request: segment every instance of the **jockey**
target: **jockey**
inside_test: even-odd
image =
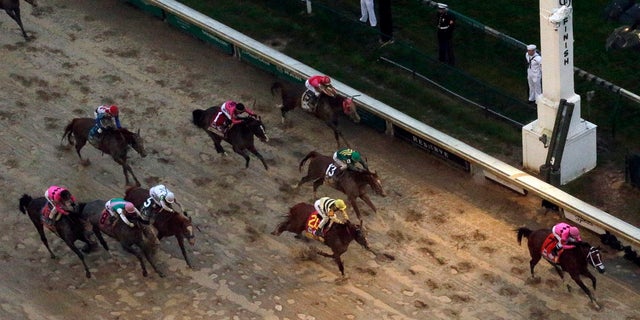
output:
[[[555,225],[552,229],[552,233],[558,241],[551,254],[554,258],[554,262],[557,263],[559,259],[559,254],[560,249],[571,249],[575,247],[575,245],[568,244],[571,242],[580,242],[582,241],[579,230],[578,228],[562,222]]]
[[[315,236],[323,236],[323,229],[325,225],[329,220],[329,219],[335,215],[335,211],[338,210],[342,211],[346,210],[346,206],[345,202],[341,199],[334,199],[327,197],[323,197],[315,201],[314,206],[316,211],[322,218],[315,232]]]
[[[65,210],[66,203],[69,202],[72,207],[76,207],[76,199],[66,188],[54,185],[49,187],[45,192],[45,198],[52,207],[48,217],[46,217],[45,222],[53,226],[61,217],[61,215],[68,215],[69,213]],[[84,235],[86,239],[90,244],[93,247],[97,245],[96,241],[93,237],[94,234],[93,227],[89,221],[84,218],[80,218],[79,220],[84,230]]]
[[[217,129],[222,132],[226,135],[227,130],[233,125],[241,122],[240,116],[245,112],[251,116],[257,116],[254,112],[244,106],[244,104],[230,100],[224,102],[220,108],[220,112],[216,116],[213,121],[212,125]]]
[[[364,170],[369,171],[367,164],[358,151],[348,148],[342,148],[333,153],[333,159],[337,168],[338,167],[342,171],[346,169],[354,171],[364,171],[356,166],[357,163],[360,163],[364,169]]]
[[[94,121],[95,123],[94,127],[90,130],[89,137],[89,141],[93,143],[94,142],[99,139],[99,135],[108,129],[121,128],[121,125],[119,119],[119,110],[117,106],[113,105],[101,105],[95,109],[94,113],[95,119]]]
[[[48,202],[52,208],[47,219],[53,224],[60,219],[61,215],[68,215],[68,212],[65,211],[66,202],[71,201],[71,205],[75,207],[76,200],[74,196],[64,187],[54,185],[49,187],[45,192],[45,197]]]
[[[134,227],[134,224],[127,219],[126,213],[139,215],[140,214],[136,207],[130,202],[126,201],[122,198],[113,198],[105,203],[105,209],[110,215],[113,221],[112,228],[117,222],[117,216],[130,227]]]
[[[305,82],[305,87],[309,90],[314,93],[316,98],[320,96],[322,93],[321,87],[324,86],[328,86],[332,83],[330,77],[326,76],[319,75],[315,75],[308,78]]]
[[[176,201],[174,193],[170,191],[167,187],[162,184],[160,184],[153,187],[149,190],[150,197],[145,204],[145,208],[153,204],[153,206],[160,207],[165,210],[170,212],[174,212],[171,206]]]

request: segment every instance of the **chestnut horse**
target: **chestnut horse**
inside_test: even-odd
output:
[[[340,146],[340,140],[341,137],[347,146],[350,146],[338,128],[338,121],[340,114],[344,114],[357,124],[360,120],[360,116],[357,112],[356,106],[353,102],[352,98],[345,98],[341,97],[336,94],[332,96],[323,93],[319,98],[316,108],[312,112],[316,117],[323,121],[333,130],[338,149]],[[284,124],[286,117],[286,113],[297,107],[301,107],[303,94],[307,90],[302,86],[297,86],[285,85],[279,82],[274,82],[270,90],[274,96],[279,89],[282,101],[281,110],[282,121]]]
[[[140,184],[127,161],[127,153],[130,146],[142,156],[140,157],[146,157],[146,152],[144,148],[143,141],[140,135],[140,130],[138,129],[136,134],[124,128],[112,130],[107,130],[103,135],[102,141],[100,145],[97,149],[112,156],[113,160],[122,166],[125,177],[126,185],[129,185],[129,172],[138,187]],[[89,162],[83,159],[80,153],[81,150],[87,142],[90,131],[94,125],[94,120],[90,118],[74,118],[65,128],[62,140],[66,137],[69,145],[74,145],[77,153],[82,162]]]
[[[0,9],[4,9],[11,18],[16,21],[20,28],[25,41],[29,41],[30,39],[26,33],[24,29],[23,24],[21,19],[20,8],[20,4],[19,0],[0,0]],[[38,5],[36,0],[24,0],[28,3],[35,7],[39,6]]]
[[[324,244],[331,248],[333,254],[328,254],[320,250],[316,251],[320,255],[334,259],[343,277],[344,275],[344,266],[340,256],[347,251],[349,244],[354,240],[365,249],[376,254],[369,246],[363,230],[360,225],[356,225],[347,220],[345,224],[334,223],[326,232],[324,238]],[[306,203],[299,203],[291,207],[284,220],[273,230],[272,234],[278,236],[285,231],[291,232],[300,235],[307,230],[307,222],[311,214],[315,212],[314,206]]]
[[[69,214],[62,214],[60,220],[55,222],[53,232],[61,238],[65,243],[80,259],[84,267],[86,277],[91,279],[91,274],[87,265],[83,253],[74,245],[77,240],[86,243],[82,250],[86,253],[91,252],[91,244],[85,236],[79,213],[74,208],[70,208],[66,210]],[[40,235],[41,240],[49,252],[52,259],[56,259],[55,255],[50,248],[44,231],[44,227],[42,210],[48,202],[43,196],[35,199],[25,193],[19,200],[19,209],[23,214],[27,214]],[[108,250],[107,244],[102,239],[101,243],[106,250]]]
[[[109,214],[105,210],[105,200],[95,200],[87,203],[80,203],[80,208],[82,217],[88,220],[94,227],[94,232],[102,244],[103,240],[102,232],[117,240],[121,245],[124,250],[134,255],[138,258],[143,272],[143,276],[147,278],[148,274],[143,258],[145,257],[159,276],[164,277],[164,273],[158,269],[155,259],[155,255],[159,242],[154,229],[147,222],[140,218],[128,218],[134,225],[134,227],[130,227],[120,220],[114,226],[109,220]]]
[[[220,110],[220,107],[213,106],[205,110],[197,109],[192,111],[192,121],[194,125],[204,130],[213,141],[217,152],[227,155],[221,144],[222,139],[232,145],[234,151],[240,155],[245,159],[245,168],[248,168],[250,160],[247,150],[252,153],[262,162],[265,169],[268,170],[268,166],[264,158],[257,150],[254,144],[254,135],[263,142],[268,142],[268,138],[265,127],[260,118],[251,116],[243,118],[241,123],[236,124],[229,128],[225,138],[209,130],[210,125],[213,120]]]
[[[601,273],[605,273],[605,267],[601,259],[599,248],[593,247],[585,242],[574,243],[575,248],[566,250],[560,255],[558,264],[552,262],[549,258],[545,256],[546,261],[550,262],[563,280],[564,278],[563,271],[568,272],[571,277],[582,289],[594,304],[597,309],[601,309],[592,293],[579,277],[582,275],[591,279],[594,290],[596,289],[596,278],[592,275],[588,269],[588,265],[591,265]],[[528,238],[528,247],[531,258],[530,263],[531,276],[534,278],[534,267],[540,260],[542,256],[543,245],[551,233],[551,229],[540,229],[535,231],[522,227],[517,230],[517,240],[520,245],[523,236]],[[570,291],[570,286],[566,286]]]
[[[160,207],[154,210],[156,212],[145,212],[143,206],[149,198],[149,190],[141,187],[131,187],[126,189],[124,199],[132,203],[142,211],[143,215],[149,216],[153,225],[157,230],[157,236],[159,240],[164,237],[175,236],[183,256],[189,268],[194,268],[188,257],[184,244],[184,239],[186,239],[192,247],[195,243],[194,233],[191,216],[190,218],[186,212],[169,212]]]
[[[385,198],[386,194],[383,188],[379,177],[376,172],[365,171],[361,172],[357,172],[346,169],[343,173],[334,178],[335,183],[329,185],[347,195],[348,199],[362,225],[362,220],[360,210],[357,204],[357,198],[362,199],[374,212],[378,211],[372,202],[367,193],[367,186],[370,186],[376,194]],[[327,169],[333,162],[333,158],[328,156],[323,155],[315,151],[311,151],[302,159],[299,165],[300,172],[306,161],[310,159],[307,174],[293,187],[297,189],[300,185],[313,180],[313,185],[314,199],[317,199],[317,188],[322,185],[325,179]]]

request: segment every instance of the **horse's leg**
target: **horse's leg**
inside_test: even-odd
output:
[[[50,254],[51,259],[55,259],[57,258],[50,248],[48,242],[48,240],[45,234],[44,227],[41,221],[39,220],[39,214],[37,214],[38,216],[37,218],[32,218],[30,215],[30,218],[38,233],[40,237],[41,241],[45,246]]]
[[[236,153],[242,156],[245,160],[245,168],[248,168],[249,166],[250,158],[247,154],[245,150],[246,149],[241,149],[234,146],[233,149]]]
[[[268,166],[263,156],[259,153],[255,147],[256,146],[252,146],[247,149],[255,155],[255,156],[259,158],[263,165],[266,171],[267,169],[268,171]]]
[[[109,251],[109,249],[108,245],[103,236],[101,231],[96,227],[94,226],[93,230],[100,243],[106,251]]]
[[[342,261],[340,257],[340,255],[333,253],[335,254],[328,254],[320,250],[317,250],[317,254],[321,255],[326,257],[333,258],[337,265],[343,277],[345,275],[344,270],[344,266]]]
[[[127,164],[126,163],[126,168],[133,178],[135,182],[137,187],[140,187],[141,185],[139,181],[133,172],[131,167]],[[127,184],[128,186],[128,181]],[[126,172],[125,173],[126,175]]]
[[[372,202],[369,197],[368,194],[364,193],[365,194],[361,194],[360,197],[374,212],[374,213],[378,211]]]
[[[597,305],[597,304],[594,297],[591,292],[588,288],[582,281],[580,278],[580,273],[575,273],[575,272],[570,274],[571,278],[575,281],[590,299],[590,301]]]
[[[189,268],[193,269],[193,266],[190,261],[187,254],[186,250],[184,246],[184,241],[182,236],[179,236],[177,235],[175,236],[177,240],[182,253],[185,260]]]
[[[279,224],[278,225],[271,233],[272,235],[279,236],[283,231],[287,230],[289,222],[289,220],[285,221],[284,221]]]
[[[359,220],[361,225],[363,225],[363,219],[362,221],[360,210],[357,204],[357,198],[355,197],[350,196],[349,195],[348,200],[352,206],[356,215]]]
[[[143,250],[143,253],[146,258],[151,265],[154,270],[161,278],[165,278],[165,274],[159,269],[155,260],[155,255],[153,252],[153,248],[149,248],[145,247]]]
[[[16,21],[20,28],[23,36],[26,41],[29,41],[29,38],[24,29],[23,24],[21,20],[20,9],[18,8],[14,8],[16,9],[12,9],[6,10],[6,11],[11,18]]]
[[[529,262],[529,266],[531,269],[531,278],[534,278],[535,280],[535,277],[533,273],[533,267],[534,269],[542,257],[542,255],[540,252],[536,251],[531,251],[531,259]]]
[[[216,149],[217,153],[221,153],[224,154],[225,152],[221,144],[221,138],[215,134],[207,130],[206,131],[209,136],[213,141],[215,149]]]
[[[85,274],[87,278],[91,278],[91,274],[85,260],[84,256],[80,250],[74,245],[74,241],[70,239],[64,238],[63,240],[67,245],[80,259],[83,265],[85,270]]]
[[[317,190],[324,182],[324,178],[320,178],[315,180],[314,179],[313,185],[313,189],[314,199],[317,199]]]
[[[138,259],[140,263],[143,272],[143,276],[145,277],[149,276],[141,253],[136,249],[131,246],[131,244],[121,242],[121,245],[124,250],[136,256]]]

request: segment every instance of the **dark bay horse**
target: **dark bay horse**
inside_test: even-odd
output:
[[[217,152],[219,153],[226,154],[221,144],[222,139],[232,145],[234,151],[240,155],[245,159],[245,168],[248,168],[250,159],[247,150],[259,158],[266,170],[268,170],[268,166],[264,158],[257,150],[254,144],[254,136],[264,143],[268,142],[268,138],[265,127],[260,118],[251,116],[244,118],[242,122],[229,128],[225,138],[220,135],[209,130],[208,129],[212,121],[221,109],[215,106],[205,110],[197,109],[192,111],[192,123],[205,131],[213,141]]]
[[[592,293],[582,281],[580,275],[585,276],[591,279],[594,291],[596,287],[596,278],[592,275],[588,269],[588,265],[591,265],[601,273],[605,273],[605,267],[601,259],[599,248],[593,247],[585,242],[574,243],[576,247],[572,249],[565,250],[561,255],[557,264],[553,263],[548,257],[544,259],[551,263],[562,279],[564,280],[563,271],[568,272],[571,277],[589,297],[591,302],[595,305],[596,309],[601,309]],[[520,245],[523,236],[528,238],[528,247],[531,258],[530,263],[530,267],[532,278],[534,278],[534,267],[540,260],[542,256],[543,247],[547,238],[551,235],[551,229],[540,229],[535,231],[522,227],[517,230],[517,240]]]
[[[363,172],[357,172],[346,170],[341,174],[334,178],[335,184],[328,184],[333,188],[342,192],[346,195],[358,218],[362,225],[362,220],[360,210],[357,204],[357,198],[362,199],[374,212],[378,211],[366,192],[369,185],[376,194],[385,198],[386,194],[383,188],[379,177],[376,172],[365,171]],[[307,174],[293,188],[297,188],[306,182],[313,181],[313,185],[314,199],[317,199],[317,188],[324,183],[327,169],[333,162],[333,157],[323,155],[315,151],[311,151],[302,159],[299,165],[299,170],[301,171],[306,161],[310,159]]]
[[[69,208],[68,215],[62,215],[60,219],[55,223],[55,229],[51,231],[59,236],[65,243],[80,259],[84,267],[86,277],[90,279],[91,275],[83,254],[75,245],[76,240],[83,241],[86,245],[81,249],[86,253],[91,252],[91,244],[85,236],[79,213],[74,208]],[[42,209],[48,202],[43,196],[35,199],[25,193],[19,200],[19,209],[23,214],[27,214],[40,235],[41,240],[49,252],[52,259],[57,258],[50,248],[44,231],[44,227]],[[106,250],[109,250],[105,241],[100,242]]]
[[[194,233],[191,216],[190,218],[186,212],[169,212],[160,207],[155,210],[157,212],[148,213],[142,212],[146,215],[149,215],[154,227],[157,229],[157,236],[159,240],[165,237],[175,236],[183,256],[188,266],[193,269],[193,266],[189,259],[184,246],[184,239],[186,239],[192,247],[195,243]],[[138,209],[142,210],[143,205],[149,197],[149,190],[141,187],[131,187],[126,189],[124,199],[134,204]]]
[[[140,184],[127,161],[127,153],[130,146],[142,156],[140,157],[146,157],[146,152],[144,148],[143,140],[140,135],[139,128],[136,133],[130,131],[125,128],[120,129],[110,130],[105,132],[100,145],[97,149],[112,156],[113,160],[122,166],[125,177],[126,185],[129,185],[129,172],[138,187]],[[87,142],[90,130],[94,125],[94,120],[90,118],[74,118],[65,128],[62,140],[66,137],[69,145],[75,145],[76,152],[83,163],[89,163],[82,158],[80,152]]]
[[[164,273],[158,269],[155,256],[159,242],[154,229],[147,223],[141,219],[128,218],[135,225],[131,228],[120,220],[113,226],[109,220],[109,214],[105,210],[105,200],[96,200],[89,202],[80,204],[81,215],[89,221],[94,227],[94,232],[102,244],[103,240],[102,232],[117,240],[121,245],[124,250],[136,256],[140,263],[145,278],[148,274],[143,257],[144,256],[159,276],[164,277]]]
[[[357,124],[360,120],[360,116],[357,112],[356,106],[353,102],[352,98],[344,98],[337,95],[331,96],[323,93],[319,98],[316,109],[312,112],[316,117],[323,121],[333,130],[338,149],[340,147],[340,143],[339,139],[342,138],[346,145],[350,146],[338,128],[338,120],[341,113],[346,115]],[[272,96],[278,91],[280,91],[282,102],[280,107],[283,124],[286,118],[286,113],[298,107],[301,107],[303,94],[307,90],[302,86],[297,86],[285,85],[279,82],[273,82],[271,89]]]
[[[360,225],[356,225],[347,220],[345,224],[334,223],[326,232],[324,238],[324,244],[331,248],[333,254],[328,254],[322,251],[318,250],[318,254],[326,257],[333,258],[343,276],[345,275],[343,263],[341,259],[341,255],[346,252],[350,243],[354,240],[365,249],[376,254],[369,246],[363,230]],[[315,210],[313,205],[305,203],[299,203],[291,207],[284,220],[275,228],[272,234],[278,236],[285,231],[291,232],[300,235],[307,229],[307,222],[310,216]]]
[[[24,29],[23,24],[21,19],[20,8],[20,4],[19,0],[0,0],[0,9],[4,9],[11,18],[16,21],[20,28],[25,41],[29,41],[30,39],[26,33]],[[35,7],[39,6],[38,5],[36,0],[24,0],[28,3]]]

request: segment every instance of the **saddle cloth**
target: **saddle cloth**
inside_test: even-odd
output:
[[[558,241],[552,233],[550,233],[544,241],[542,245],[541,252],[542,256],[546,259],[552,262],[554,262],[554,257],[551,253],[555,246],[557,245]],[[559,256],[562,250],[561,249],[558,253],[558,257]]]
[[[306,111],[309,112],[315,112],[317,105],[318,104],[314,102],[316,99],[315,95],[311,90],[307,90],[302,94],[301,99],[301,108]]]

